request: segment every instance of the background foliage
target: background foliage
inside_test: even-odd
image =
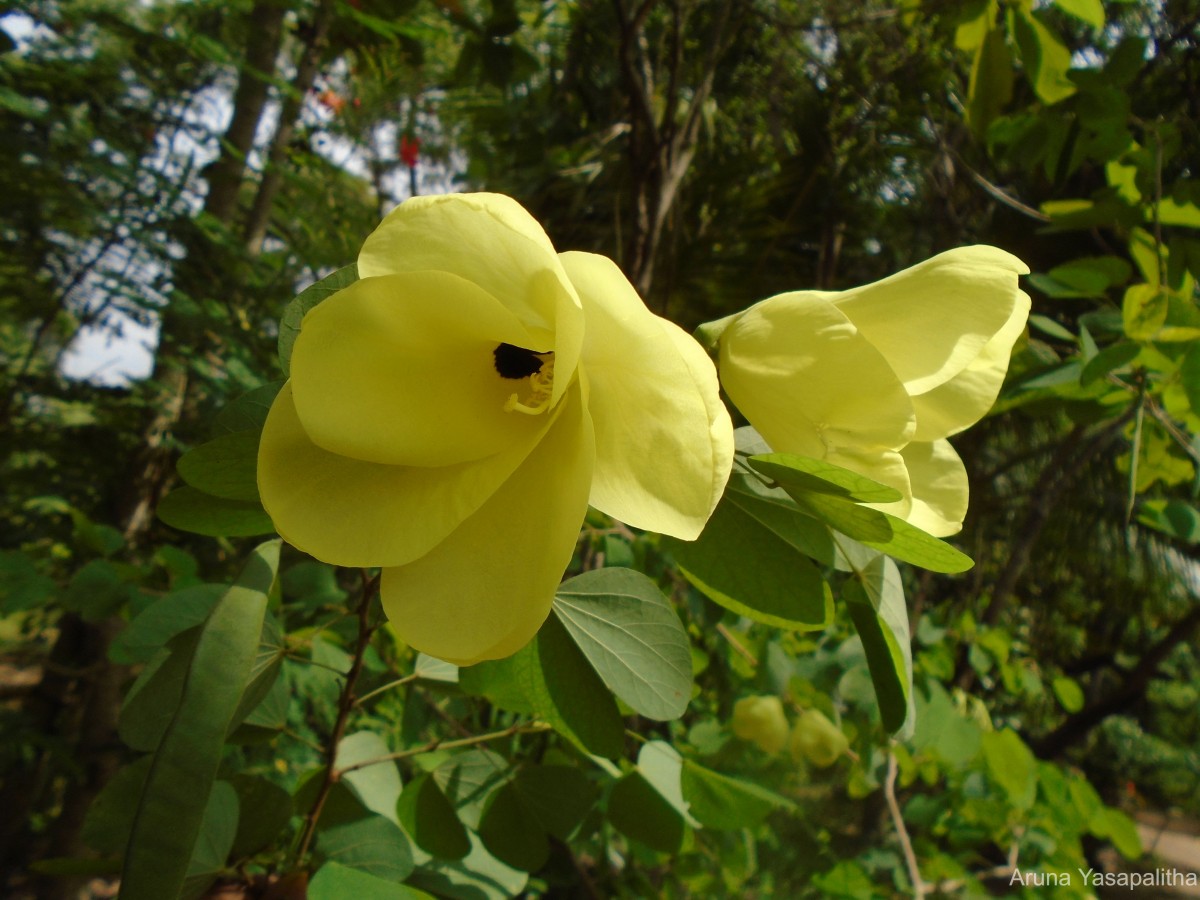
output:
[[[0,443],[5,517],[0,522],[0,851],[7,895],[59,899],[123,874],[123,897],[204,896],[222,885],[250,896],[670,896],[891,896],[1007,888],[1012,871],[1147,866],[1131,816],[1142,809],[1200,811],[1196,463],[1200,455],[1200,179],[1200,7],[1192,0],[989,0],[846,4],[819,0],[250,0],[190,3],[27,0],[0,17],[0,223]],[[616,258],[652,308],[690,327],[781,290],[863,284],[954,245],[991,242],[1030,262],[1034,315],[994,415],[957,440],[973,480],[971,514],[955,545],[976,561],[966,574],[941,575],[831,543],[820,513],[857,487],[814,481],[767,499],[743,471],[714,522],[709,548],[775,545],[754,589],[726,558],[590,517],[549,625],[515,658],[461,670],[411,653],[381,624],[370,573],[336,571],[269,541],[246,458],[282,373],[275,355],[298,320],[293,295],[351,261],[380,214],[404,196],[458,187],[506,191],[528,206],[561,249],[597,250]],[[739,722],[738,700],[779,697],[766,714]],[[119,377],[144,340],[148,377]],[[948,572],[927,555],[890,545],[892,555]],[[720,605],[692,584],[730,584]],[[180,791],[180,769],[205,790]]]

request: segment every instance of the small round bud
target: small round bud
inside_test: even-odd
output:
[[[803,712],[798,719],[790,737],[789,748],[793,758],[798,762],[803,759],[820,768],[832,766],[848,748],[849,743],[843,732],[820,711],[811,708]]]

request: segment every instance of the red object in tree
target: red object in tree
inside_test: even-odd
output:
[[[420,142],[418,138],[414,137],[410,139],[407,135],[403,135],[400,140],[399,153],[401,160],[411,169],[415,168],[417,164],[420,146]]]
[[[346,99],[334,91],[330,90],[324,90],[318,97],[318,101],[335,115],[339,114],[344,108],[346,104]]]

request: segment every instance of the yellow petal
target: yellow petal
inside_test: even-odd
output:
[[[586,509],[595,455],[593,429],[576,382],[560,406],[561,414],[527,459],[481,508],[427,554],[409,565],[384,569],[381,595],[386,613],[401,638],[425,653],[463,665],[511,653],[532,638],[549,612],[560,579],[573,554]]]
[[[826,296],[836,304],[888,361],[911,395],[922,394],[948,381],[978,357],[990,340],[1009,322],[1018,303],[1017,275],[1029,272],[1019,259],[997,248],[980,245],[951,250],[873,284]]]
[[[538,418],[505,411],[506,400],[529,381],[504,378],[497,372],[494,352],[501,342],[540,351],[516,316],[475,285],[444,272],[416,272],[359,280],[308,312],[294,347],[291,366],[296,408],[309,438],[328,451],[366,461],[398,465],[443,466],[490,456],[539,429]]]
[[[560,257],[584,304],[586,331],[582,360],[589,387],[588,407],[596,432],[596,463],[590,505],[632,526],[690,540],[699,535],[721,495],[732,464],[733,440],[731,420],[721,401],[715,368],[701,347],[677,326],[651,313],[614,262],[604,256],[575,252]]]
[[[816,291],[781,294],[753,306],[725,329],[720,342],[720,379],[733,402],[775,450],[838,462],[839,454],[849,453],[864,459],[903,447],[910,439],[916,424],[913,409],[902,384],[882,356],[839,309]]]
[[[323,561],[342,566],[398,566],[423,556],[482,505],[523,461],[554,420],[554,415],[536,417],[539,429],[501,453],[480,461],[434,468],[395,466],[361,461],[333,454],[315,445],[304,431],[293,401],[292,384],[288,382],[274,401],[264,426],[258,457],[258,484],[263,503],[280,534],[293,546]]]
[[[953,447],[945,439],[931,442],[912,442],[902,452],[912,485],[912,509],[904,518],[911,524],[937,537],[945,537],[959,532],[968,507],[969,491],[965,467]]]
[[[390,213],[364,243],[357,262],[360,277],[429,270],[453,273],[482,288],[517,316],[540,349],[554,349],[559,377],[556,381],[552,401],[560,399],[577,365],[583,334],[579,301],[544,230],[520,204],[508,196],[486,193],[472,193],[417,197],[407,200]]]
[[[1008,368],[1013,344],[1024,330],[1030,308],[1029,296],[1018,291],[1018,297],[1008,321],[984,347],[979,356],[950,381],[912,398],[917,417],[917,428],[913,440],[932,441],[958,433],[981,419],[993,405],[1002,385]]]

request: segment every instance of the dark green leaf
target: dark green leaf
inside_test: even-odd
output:
[[[222,598],[201,628],[178,705],[155,753],[131,835],[122,876],[122,900],[161,900],[179,893],[200,834],[205,809],[214,782],[224,740],[242,695],[258,649],[267,599],[278,565],[280,542],[272,541],[255,548],[237,581]]]
[[[728,777],[685,759],[683,763],[681,783],[682,795],[696,819],[707,827],[727,830],[753,827],[761,823],[772,810],[779,808],[796,809],[795,805],[785,798],[753,783]]]
[[[152,760],[151,756],[145,756],[119,770],[102,789],[88,809],[80,835],[87,845],[102,854],[116,856],[122,853],[126,846]]]
[[[274,525],[259,503],[219,498],[190,486],[185,486],[176,489],[165,496],[157,507],[157,515],[166,524],[183,531],[212,536],[253,536],[274,533]]]
[[[261,431],[273,401],[283,386],[284,381],[275,381],[261,386],[243,395],[225,407],[215,416],[213,423],[214,433],[232,433],[250,431],[256,432]]]
[[[187,484],[208,494],[224,499],[254,503],[259,503],[257,483],[257,457],[260,434],[255,431],[242,431],[222,435],[183,454],[177,464],[178,473]]]
[[[432,900],[431,895],[405,884],[400,884],[351,867],[329,860],[314,875],[307,888],[306,900],[427,900]]]
[[[561,734],[588,752],[611,758],[620,757],[623,747],[623,727],[618,710],[611,694],[557,618],[550,616],[534,640],[512,658],[521,688],[537,714]]]
[[[322,830],[318,840],[318,849],[329,860],[389,881],[401,882],[413,872],[414,864],[409,839],[397,824],[380,815],[372,815],[366,818]]]
[[[1108,347],[1098,352],[1084,367],[1080,374],[1080,384],[1086,387],[1109,373],[1122,367],[1133,361],[1142,350],[1136,343],[1123,342]]]
[[[909,722],[904,737],[911,736],[910,700],[912,688],[912,659],[907,611],[899,572],[892,560],[880,555],[855,577],[848,579],[843,585],[842,598],[847,604],[854,625],[862,641],[884,726],[890,732],[897,732]]]
[[[285,375],[290,374],[290,360],[293,347],[300,331],[303,318],[307,313],[329,297],[358,280],[357,264],[351,264],[336,271],[308,287],[289,303],[281,318],[279,326],[278,351],[282,369]]]
[[[522,803],[513,782],[509,782],[494,793],[480,823],[479,835],[485,846],[496,858],[515,868],[530,872],[539,870],[548,859],[550,847],[546,833],[531,816]]]
[[[34,608],[46,603],[57,587],[53,580],[37,571],[35,564],[21,551],[2,551],[0,555],[0,612],[6,614]]]
[[[232,848],[238,827],[239,815],[239,798],[229,782],[219,781],[213,784],[204,815],[200,832],[180,895],[180,900],[195,900],[204,894],[223,868]]]
[[[175,636],[202,623],[227,589],[227,585],[211,584],[198,584],[170,593],[145,608],[110,644],[109,657],[113,662],[124,664],[147,662]]]
[[[756,471],[776,482],[794,497],[793,491],[815,492],[863,502],[882,503],[902,500],[902,494],[897,490],[847,469],[819,460],[792,454],[773,453],[749,457],[748,463]]]
[[[695,541],[664,540],[688,580],[713,601],[737,613],[777,627],[796,629],[821,629],[831,621],[833,612],[832,594],[817,568],[789,542],[742,508],[740,498],[728,494],[721,501],[700,537]]]
[[[472,750],[457,755],[444,763],[435,770],[434,775],[438,784],[463,823],[473,829],[477,828],[487,802],[492,793],[508,780],[511,773],[507,761],[496,753],[485,750]]]
[[[283,788],[261,777],[249,775],[237,775],[229,780],[237,794],[240,812],[231,853],[235,858],[245,857],[265,848],[275,840],[287,826],[292,815],[292,798]]]
[[[673,853],[681,847],[685,831],[684,818],[645,778],[640,772],[634,771],[627,774],[614,784],[608,798],[607,808],[609,820],[616,829],[630,838],[662,852]]]
[[[639,714],[662,722],[682,716],[691,697],[692,679],[689,639],[675,611],[654,582],[641,573],[628,569],[602,568],[575,577],[559,586],[552,610],[609,689]]]
[[[447,859],[462,859],[470,850],[470,843],[466,830],[449,801],[442,792],[432,773],[422,773],[404,787],[397,804],[399,822],[418,847],[436,857]]]
[[[462,861],[434,860],[421,866],[410,879],[410,883],[435,893],[440,897],[457,898],[461,900],[508,900],[522,895],[528,880],[527,874],[504,864],[489,853],[476,835],[470,833],[471,851]]]

